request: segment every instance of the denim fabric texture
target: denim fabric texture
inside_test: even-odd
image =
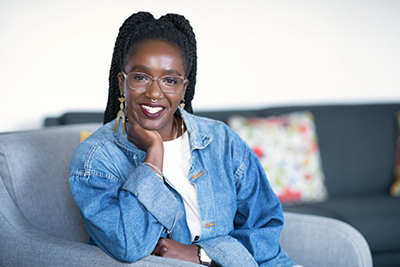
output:
[[[272,190],[257,157],[241,138],[222,122],[195,116],[179,108],[187,128],[192,156],[190,162],[189,179],[196,187],[202,224],[202,234],[194,243],[204,248],[208,255],[220,266],[291,266],[296,265],[280,246],[278,241],[283,224],[283,217],[281,204]],[[73,197],[81,212],[85,226],[94,243],[112,257],[125,262],[134,262],[150,254],[155,247],[160,237],[167,237],[185,244],[191,244],[190,232],[187,226],[184,205],[179,195],[168,182],[168,176],[164,185],[152,169],[142,163],[146,153],[140,150],[123,135],[121,125],[118,132],[113,133],[114,120],[99,129],[77,147],[70,162],[70,185]]]

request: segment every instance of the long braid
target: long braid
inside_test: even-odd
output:
[[[191,103],[194,97],[196,81],[197,73],[197,44],[194,32],[188,20],[184,16],[176,14],[168,14],[160,18],[160,20],[166,19],[172,22],[176,28],[178,30],[185,35],[186,38],[183,38],[183,43],[184,41],[185,46],[188,50],[188,58],[186,59],[187,63],[187,73],[186,75],[189,81],[189,84],[186,91],[185,98],[185,110],[189,112],[189,113],[193,113],[193,109]]]
[[[128,18],[127,18],[120,28],[118,36],[115,43],[111,64],[109,75],[109,89],[108,100],[106,110],[104,116],[104,123],[112,121],[116,116],[119,110],[119,103],[118,99],[120,96],[120,92],[118,82],[118,73],[123,69],[123,65],[124,59],[131,35],[135,33],[134,28],[139,24],[145,21],[150,21],[155,19],[150,13],[144,12],[140,12],[132,15]]]
[[[197,68],[197,55],[196,40],[192,28],[187,20],[183,16],[175,14],[168,14],[162,17],[158,20],[154,19],[153,15],[147,12],[139,12],[128,17],[121,27],[116,41],[112,58],[109,76],[109,88],[108,101],[104,116],[104,123],[112,121],[116,116],[119,110],[119,103],[118,99],[120,92],[118,82],[118,73],[124,69],[125,61],[138,43],[150,39],[162,39],[170,42],[178,46],[181,50],[185,60],[186,76],[189,81],[185,96],[185,110],[191,113],[193,112],[191,102],[194,96]]]

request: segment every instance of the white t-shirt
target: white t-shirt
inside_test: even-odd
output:
[[[163,142],[164,146],[164,151],[163,174],[181,196],[183,200],[186,213],[186,219],[191,235],[192,242],[196,236],[200,236],[201,232],[201,220],[198,206],[197,193],[194,185],[188,179],[188,175],[190,167],[190,160],[191,156],[188,133],[186,131],[182,136],[170,141]]]

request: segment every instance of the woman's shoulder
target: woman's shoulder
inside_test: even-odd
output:
[[[74,152],[71,161],[71,165],[70,163],[71,168],[80,169],[85,168],[85,164],[90,160],[95,159],[94,155],[100,153],[110,153],[110,147],[115,146],[113,131],[112,122],[109,123],[102,126],[93,133],[87,133],[87,137],[78,145]]]
[[[115,121],[113,121],[101,127],[81,143],[77,147],[72,157],[70,164],[70,175],[82,176],[83,177],[98,177],[105,178],[116,181],[120,181],[121,177],[121,173],[128,173],[132,171],[134,159],[143,156],[132,144],[131,146],[125,136],[121,131],[122,127],[120,126],[118,132],[114,132]]]
[[[206,129],[215,130],[213,129],[218,129],[226,131],[230,131],[231,130],[224,122],[210,118],[206,117],[199,116],[194,114],[188,114],[189,121],[194,124],[196,128]]]
[[[224,122],[217,120],[205,117],[190,114],[190,121],[193,125],[194,130],[199,132],[202,136],[208,136],[218,143],[228,144],[235,145],[233,144],[240,145],[238,144],[245,145],[244,140],[231,128]],[[220,145],[222,144],[217,144]]]
[[[90,146],[90,147],[95,146],[100,146],[106,142],[108,141],[109,142],[115,139],[113,133],[113,126],[114,122],[112,121],[102,126],[95,131],[87,134],[87,136],[84,140],[80,140],[82,141],[79,146],[85,147]]]

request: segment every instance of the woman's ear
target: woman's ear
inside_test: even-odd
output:
[[[125,79],[121,71],[120,73],[119,71],[118,76],[118,83],[121,96],[122,95],[124,94],[124,83]]]

